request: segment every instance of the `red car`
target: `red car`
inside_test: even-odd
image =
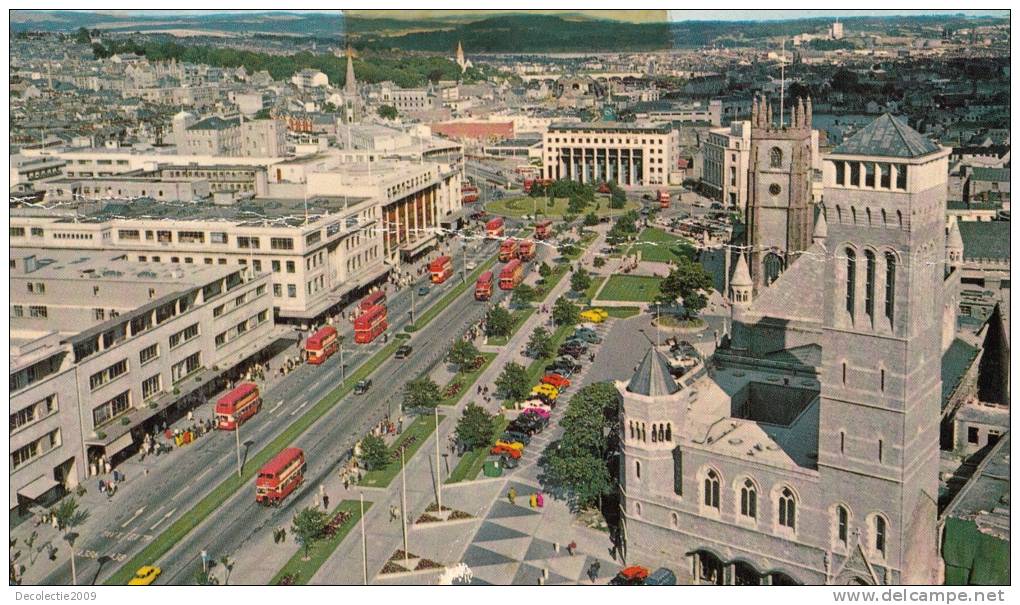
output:
[[[521,458],[521,451],[517,449],[511,448],[504,445],[496,445],[490,449],[490,455],[503,455],[516,460],[517,459]]]
[[[570,380],[557,373],[549,373],[542,377],[541,382],[552,386],[561,391],[569,387],[571,383]]]

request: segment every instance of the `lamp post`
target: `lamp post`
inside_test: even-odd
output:
[[[440,459],[440,443],[438,427],[439,427],[439,421],[438,406],[434,408],[435,416],[435,426],[436,456],[435,476],[436,480],[437,505],[439,514],[442,514],[441,493]]]
[[[235,425],[234,429],[235,435],[235,446],[237,469],[238,477],[241,477],[242,472],[242,468],[240,448],[240,437],[239,439],[240,424],[235,420]]]
[[[408,564],[408,539],[407,532],[406,493],[406,481],[404,449],[402,445],[401,450],[401,481],[402,485],[401,494],[401,518],[403,545],[405,564]]]
[[[361,520],[360,518],[362,545],[363,573],[363,584],[367,586],[368,580],[368,571],[367,566],[368,562],[367,557],[367,544],[365,526],[365,514],[363,493],[359,494]]]

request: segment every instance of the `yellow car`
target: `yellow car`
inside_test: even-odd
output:
[[[593,323],[603,323],[608,317],[608,313],[604,310],[600,308],[592,308],[584,311],[580,313],[580,319],[583,321]]]
[[[127,583],[130,585],[151,585],[158,577],[161,573],[161,569],[159,567],[151,566],[143,566],[137,570],[135,576]]]
[[[540,396],[552,401],[555,401],[558,397],[559,390],[548,384],[543,383],[534,387],[531,391],[532,394]]]
[[[498,440],[494,447],[499,447],[521,451],[524,449],[524,444],[516,441],[512,442],[502,441],[504,440]]]

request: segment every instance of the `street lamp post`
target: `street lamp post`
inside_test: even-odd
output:
[[[363,493],[359,494],[361,520],[360,518],[362,545],[363,573],[363,584],[367,586],[368,580],[368,571],[367,566],[368,562],[367,557],[367,546],[365,526],[365,514]]]
[[[240,423],[235,420],[235,425],[234,429],[235,435],[235,445],[237,468],[238,477],[241,477],[242,472],[242,468],[240,448],[240,440],[239,435],[240,427]]]
[[[438,406],[434,408],[435,416],[435,430],[436,452],[436,464],[435,468],[436,488],[438,513],[442,514],[441,493],[440,456],[440,443],[438,427],[439,427],[439,421]]]
[[[402,484],[401,497],[401,519],[405,565],[408,561],[408,540],[407,531],[406,492],[406,481],[404,447],[401,447],[401,480]]]
[[[344,360],[344,351],[343,346],[344,340],[342,336],[338,340],[340,366],[341,374],[341,387],[344,383],[346,378],[346,370]]]

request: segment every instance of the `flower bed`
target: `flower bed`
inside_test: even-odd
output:
[[[385,564],[380,572],[380,575],[399,573],[407,572],[408,570],[401,566],[391,561],[390,561]]]
[[[353,513],[348,511],[340,511],[334,515],[324,529],[324,537],[328,539],[335,537],[340,528],[353,516]]]
[[[442,393],[444,399],[453,397],[459,393],[463,389],[463,385],[460,381],[455,381],[448,384]]]
[[[416,566],[414,570],[418,571],[430,569],[440,569],[444,567],[436,562],[426,558],[420,560]]]
[[[455,510],[448,516],[448,520],[453,520],[470,519],[475,518],[470,514],[459,510]]]
[[[282,586],[287,586],[294,585],[298,579],[298,575],[296,573],[292,574],[287,574],[283,575],[277,583],[277,585]]]
[[[443,520],[439,518],[427,513],[425,513],[420,516],[416,522],[417,524],[425,523],[429,523],[440,522]]]

